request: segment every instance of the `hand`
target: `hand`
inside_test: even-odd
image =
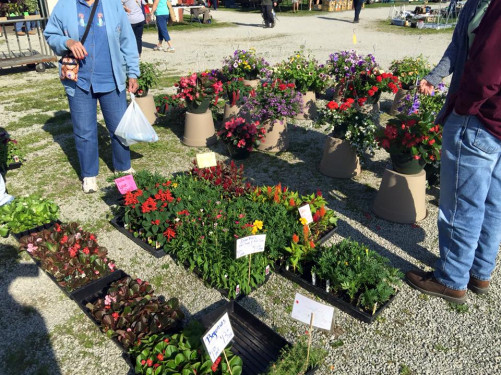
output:
[[[434,86],[424,79],[422,79],[419,83],[419,92],[426,95],[432,95],[434,91]]]
[[[76,41],[72,39],[67,39],[66,44],[67,48],[70,50],[75,58],[80,60],[85,58],[88,54],[85,48],[81,43],[80,41]]]
[[[128,91],[132,93],[135,93],[137,91],[139,86],[138,87],[137,79],[135,78],[129,78],[128,81]]]

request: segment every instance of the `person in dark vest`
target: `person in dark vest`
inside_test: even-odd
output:
[[[359,23],[359,17],[363,4],[365,0],[353,0],[353,7],[355,12],[354,23]]]
[[[277,6],[277,2],[272,2],[272,0],[262,0],[261,4],[262,8],[262,13],[264,20],[265,24],[264,28],[273,28],[275,25],[273,14],[273,6]]]

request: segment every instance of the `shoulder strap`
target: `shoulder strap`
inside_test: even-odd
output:
[[[89,31],[96,11],[99,0],[95,0],[89,17],[85,31],[80,42],[81,42],[83,45],[85,41]]]

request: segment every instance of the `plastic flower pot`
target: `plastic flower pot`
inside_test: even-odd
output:
[[[287,123],[285,119],[278,119],[276,120],[267,120],[262,124],[266,131],[265,138],[262,142],[258,147],[259,150],[264,151],[275,153],[277,152],[284,151],[288,148],[288,144],[289,142],[287,132]]]
[[[303,120],[308,119],[310,119],[315,116],[317,111],[316,102],[316,96],[315,92],[311,91],[306,91],[308,92],[304,93],[302,98],[303,100],[303,112],[295,116],[295,119]]]
[[[244,79],[243,81],[245,85],[252,87],[253,89],[257,89],[258,85],[259,85],[260,81],[259,79],[255,79],[251,80]]]
[[[245,148],[240,148],[235,145],[231,144],[227,144],[227,148],[230,156],[233,159],[240,160],[248,158],[250,155],[250,151]]]
[[[404,174],[410,175],[419,173],[423,170],[426,163],[422,158],[416,160],[411,154],[390,154],[390,156],[394,170],[399,173]]]
[[[210,105],[210,101],[208,100],[204,100],[200,103],[192,102],[187,105],[187,111],[196,114],[204,114],[208,109]]]
[[[214,144],[217,140],[212,114],[211,110],[207,109],[204,113],[194,113],[190,111],[186,112],[184,132],[182,143],[188,146],[195,147],[205,147]]]
[[[361,173],[361,168],[359,158],[351,144],[347,141],[332,137],[327,137],[324,148],[322,159],[319,166],[319,171],[326,176],[338,178],[351,178],[357,176]]]
[[[223,124],[232,118],[234,118],[238,117],[240,110],[240,106],[236,105],[232,106],[230,104],[226,103],[224,108],[223,119]]]

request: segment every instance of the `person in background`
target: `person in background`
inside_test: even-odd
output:
[[[26,33],[30,35],[35,35],[37,34],[36,30],[33,29],[36,28],[36,22],[34,21],[28,21],[26,22],[16,22],[15,25],[15,29],[16,35],[21,36],[27,35],[26,34]],[[23,31],[23,24],[24,26],[25,31]]]
[[[138,52],[135,37],[120,0],[97,0],[97,8],[84,44],[80,42],[88,23],[94,0],[59,0],[53,9],[43,34],[48,44],[57,55],[62,56],[70,52],[80,61],[77,81],[65,79],[61,81],[67,94],[73,127],[74,137],[83,181],[82,185],[84,193],[92,193],[98,190],[96,179],[99,169],[97,110],[98,101],[111,139],[112,159],[115,172],[133,173],[129,148],[122,145],[114,133],[127,108],[126,91],[126,80],[128,76],[128,91],[135,92],[138,87],[137,78],[140,74]]]
[[[141,57],[142,49],[142,40],[143,30],[145,23],[145,17],[141,0],[121,0],[124,9],[127,14],[130,23],[135,36],[139,57]]]
[[[292,0],[292,9],[293,13],[297,13],[299,10],[299,0]]]
[[[461,12],[450,43],[438,65],[420,83],[420,92],[430,95],[443,77],[453,74],[446,103],[436,122],[444,125],[441,159],[440,195],[438,225],[440,257],[433,272],[409,271],[406,275],[408,283],[421,292],[457,303],[466,302],[466,289],[478,294],[487,293],[495,266],[501,240],[501,66],[501,1],[468,0]]]
[[[210,17],[210,11],[205,5],[205,1],[203,0],[197,0],[196,4],[200,6],[202,6],[202,8],[196,8],[192,9],[192,13],[193,17],[197,17],[198,18],[202,13],[203,15],[203,23],[205,24],[209,23]]]
[[[355,14],[354,20],[353,22],[355,23],[359,23],[359,17],[363,4],[365,0],[353,0],[353,6]]]
[[[277,6],[277,2],[272,2],[272,0],[262,0],[261,4],[262,8],[262,15],[264,19],[265,24],[264,28],[273,28],[275,25],[273,14],[273,6]]]
[[[309,11],[312,11],[312,6],[313,0],[309,0]],[[315,4],[317,8],[320,2],[320,0],[316,0],[315,3]]]
[[[158,32],[158,42],[154,49],[154,50],[159,51],[163,50],[169,52],[174,52],[175,50],[171,43],[171,39],[168,32],[167,25],[171,13],[175,17],[170,0],[154,0],[152,11],[156,17],[156,21]],[[165,49],[162,48],[162,43],[164,40],[167,44],[169,46]]]

